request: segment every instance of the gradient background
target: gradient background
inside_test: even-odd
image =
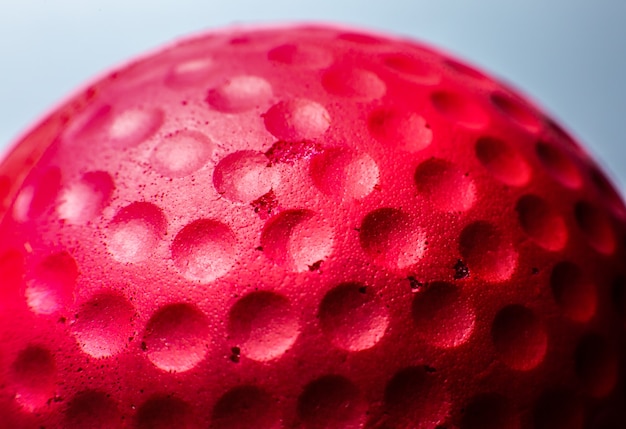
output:
[[[207,29],[231,24],[300,21],[330,21],[413,37],[443,49],[493,74],[503,77],[537,102],[589,148],[625,194],[626,187],[626,0],[383,0],[372,4],[363,0],[224,0],[0,0],[0,150],[16,139],[31,124],[69,95],[106,70],[175,39]]]

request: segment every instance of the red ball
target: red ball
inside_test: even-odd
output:
[[[411,41],[321,26],[213,32],[166,48],[107,75],[63,104],[15,145],[0,165],[0,416],[6,428],[419,429],[616,429],[625,427],[624,332],[626,325],[626,206],[585,149],[529,101],[504,84],[441,53]]]

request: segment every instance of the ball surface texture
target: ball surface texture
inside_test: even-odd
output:
[[[76,94],[25,135],[0,162],[0,426],[13,429],[284,429],[618,429],[626,427],[625,350],[626,306],[626,206],[589,152],[534,104],[502,82],[433,49],[409,40],[321,25],[222,30],[180,42],[108,74]]]

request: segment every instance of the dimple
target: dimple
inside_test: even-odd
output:
[[[145,329],[143,340],[145,351],[151,362],[163,371],[182,372],[190,370],[198,365],[204,358],[208,350],[209,339],[209,326],[206,316],[196,307],[190,304],[178,303],[165,306],[156,311],[150,319]]]
[[[9,377],[16,393],[15,397],[18,403],[27,410],[31,412],[45,405],[54,395],[57,370],[54,358],[50,350],[40,345],[32,344],[20,351],[12,365]]]
[[[361,199],[370,194],[378,183],[380,174],[378,166],[371,156],[366,153],[358,153],[342,148],[329,148],[312,158],[310,171],[314,184],[325,194],[342,197]]]
[[[472,179],[461,171],[453,164],[445,160],[436,158],[431,158],[421,163],[416,169],[414,176],[414,181],[420,195],[424,196],[428,200],[432,202],[434,207],[442,211],[461,212],[469,210],[474,204],[477,198],[477,192],[476,187]]]
[[[359,231],[359,241],[364,251],[376,262],[394,269],[403,269],[419,262],[427,251],[426,245],[427,239],[425,232],[411,219],[409,215],[398,209],[388,207],[374,210],[366,215],[363,219]]]
[[[533,369],[542,362],[545,356],[548,344],[548,337],[543,324],[533,311],[519,304],[512,304],[500,310],[493,321],[491,329],[492,338],[497,354],[503,363],[516,370],[525,371]]]
[[[433,282],[423,291],[418,291],[413,300],[412,313],[416,331],[421,339],[430,344],[443,348],[451,348],[456,347],[468,341],[473,332],[476,318],[474,310],[456,287],[450,283],[440,282]]]
[[[192,407],[185,401],[173,395],[157,394],[151,397],[138,408],[136,416],[136,429],[167,429],[176,428],[185,429],[195,427]]]
[[[228,330],[234,346],[239,347],[242,356],[257,361],[267,361],[275,359],[281,356],[294,344],[300,332],[299,320],[288,299],[282,295],[266,291],[259,291],[247,295],[238,301],[229,312]]]
[[[62,178],[62,173],[60,168],[56,167],[50,167],[31,185],[23,187],[15,199],[13,206],[13,218],[19,222],[26,222],[37,218],[45,214],[55,201],[61,188]]]
[[[84,390],[77,393],[69,402],[65,415],[65,421],[66,427],[75,428],[106,429],[114,427],[120,423],[121,417],[118,405],[109,395],[103,391],[93,390]]]
[[[276,168],[272,168],[269,160],[264,154],[253,151],[238,151],[230,154],[220,160],[215,169],[213,175],[213,182],[216,189],[219,194],[232,201],[249,203],[265,194],[280,184],[280,175]]]
[[[137,263],[146,260],[158,245],[166,231],[166,220],[160,208],[150,202],[136,202],[128,205],[119,210],[111,222],[106,232],[107,236],[107,247],[114,260],[125,263]]]
[[[331,118],[326,108],[319,103],[311,100],[300,98],[280,102],[271,107],[264,115],[265,126],[270,133],[279,139],[287,141],[312,140],[319,138],[326,132],[331,123]]]
[[[74,291],[79,273],[77,264],[72,256],[68,252],[64,251],[47,256],[39,263],[27,277],[25,292],[26,301],[31,310],[35,313],[44,315],[48,315],[65,310],[67,306],[73,302],[74,295]]]
[[[167,177],[179,178],[192,174],[201,168],[212,157],[216,147],[215,143],[205,135],[198,131],[190,130],[179,130],[160,139],[150,155],[150,159],[151,167],[160,173]]]
[[[215,61],[209,57],[190,59],[174,65],[170,70],[165,79],[166,84],[175,88],[182,87],[192,86],[196,85],[204,80],[209,79],[213,74],[215,70]]]
[[[443,91],[438,91],[431,94],[431,101],[436,110],[448,119],[468,128],[480,129],[487,125],[489,121],[489,117],[482,108],[472,100],[458,93]]]
[[[190,280],[206,283],[211,282],[227,274],[236,262],[238,255],[238,246],[236,238],[231,229],[226,225],[216,220],[210,219],[200,219],[190,223],[178,232],[171,246],[172,261],[184,277]]]
[[[487,137],[482,137],[476,141],[475,151],[476,155],[481,164],[497,179],[510,186],[523,186],[529,182],[532,174],[532,171],[528,163],[517,150],[510,144],[499,138]]]
[[[260,427],[264,429],[278,429],[282,427],[279,413],[279,409],[274,398],[264,390],[254,385],[241,385],[231,389],[221,396],[213,408],[211,416],[211,428],[218,429],[250,429],[256,427]]]
[[[328,429],[340,427],[347,429],[357,429],[362,428],[367,406],[362,395],[357,386],[344,377],[336,375],[325,375],[309,383],[304,389],[298,400],[298,413],[307,429]]]
[[[209,91],[206,100],[208,104],[216,110],[228,113],[237,113],[261,107],[270,100],[273,94],[271,84],[261,77],[248,75],[232,76],[225,82]]]
[[[128,338],[132,336],[132,319],[134,315],[134,309],[128,300],[119,293],[111,291],[102,291],[83,304],[81,306],[72,329],[80,348],[89,355],[95,358],[105,358],[119,353],[128,343]]]
[[[384,107],[374,110],[369,116],[367,125],[370,133],[374,138],[390,149],[398,149],[409,152],[418,152],[430,145],[433,140],[433,133],[428,123],[421,115],[416,112],[401,110],[391,107]]]
[[[497,91],[491,94],[490,100],[494,106],[504,115],[520,126],[533,133],[538,131],[540,127],[540,123],[537,115],[531,109],[531,108],[521,101],[505,93]]]
[[[109,142],[115,146],[135,146],[150,137],[160,126],[163,120],[163,114],[161,110],[154,108],[133,108],[119,112],[112,118],[107,130],[107,137]]]
[[[127,148],[136,146],[151,137],[162,125],[164,118],[164,113],[158,108],[137,106],[120,109],[109,105],[104,105],[88,114],[85,119],[84,124],[76,133],[69,133],[68,142],[76,142],[85,139],[98,141],[116,148]]]
[[[574,208],[574,216],[580,230],[583,234],[590,246],[598,252],[604,254],[608,255],[614,252],[616,245],[616,239],[614,230],[610,219],[604,211],[597,207],[585,201],[579,201]]]
[[[265,254],[276,263],[289,269],[298,272],[306,271],[316,264],[324,261],[332,254],[334,243],[334,233],[330,225],[324,222],[322,218],[312,211],[304,209],[285,210],[269,220],[262,231],[261,240],[261,245]]]
[[[100,171],[94,171],[83,174],[81,180],[66,187],[61,192],[57,201],[57,213],[59,217],[69,223],[83,225],[94,220],[101,214],[103,209],[109,204],[115,187],[113,180],[108,172]]]
[[[319,309],[319,315],[321,327],[330,340],[335,346],[345,350],[354,351],[366,350],[376,345],[383,337],[389,323],[389,317],[388,312],[381,302],[376,290],[361,283],[354,282],[341,284],[328,291],[322,300]]]
[[[476,221],[466,226],[462,231],[459,240],[459,249],[462,256],[469,266],[470,272],[487,281],[498,282],[509,279],[517,266],[518,254],[513,246],[500,230],[493,223],[485,221]]]
[[[419,58],[403,53],[386,54],[382,59],[385,66],[397,73],[402,77],[407,79],[415,83],[425,85],[433,85],[439,82],[441,77],[433,66]]]
[[[554,178],[560,184],[568,188],[575,189],[580,187],[582,183],[582,177],[576,165],[569,155],[559,146],[545,142],[539,140],[535,147],[535,151],[538,158],[541,163],[550,176]]]
[[[578,265],[568,261],[562,261],[555,265],[550,276],[550,283],[552,291],[556,301],[561,308],[565,316],[573,320],[581,322],[586,322],[595,314],[597,303],[597,294],[595,285],[587,277],[582,271]]]
[[[412,427],[416,429],[431,429],[444,422],[448,415],[451,405],[449,394],[437,374],[428,371],[426,367],[413,366],[398,371],[391,379],[386,386],[384,396],[385,414],[389,416],[390,421],[387,427],[391,428],[404,427]]]
[[[539,196],[528,194],[519,199],[516,206],[521,226],[524,230],[537,244],[546,249],[552,251],[556,251],[560,250],[566,245],[568,237],[568,231],[563,217],[550,206],[549,203]]]
[[[366,100],[382,98],[386,91],[386,84],[373,72],[355,67],[353,65],[337,64],[325,71],[322,77],[322,84],[327,91],[331,94],[357,100]]]
[[[331,53],[320,48],[303,44],[286,43],[275,47],[268,52],[268,59],[274,62],[296,67],[301,68],[321,68],[327,66],[331,63],[333,58]]]

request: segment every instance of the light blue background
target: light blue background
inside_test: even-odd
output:
[[[355,0],[318,0],[314,1],[284,0],[233,0],[220,2],[207,0],[0,0],[0,149],[15,140],[30,124],[96,75],[135,56],[178,38],[209,28],[238,23],[283,22],[297,20],[337,22],[414,37],[447,50],[490,72],[505,78],[534,99],[589,147],[622,189],[626,189],[626,0],[387,0],[374,3]]]

